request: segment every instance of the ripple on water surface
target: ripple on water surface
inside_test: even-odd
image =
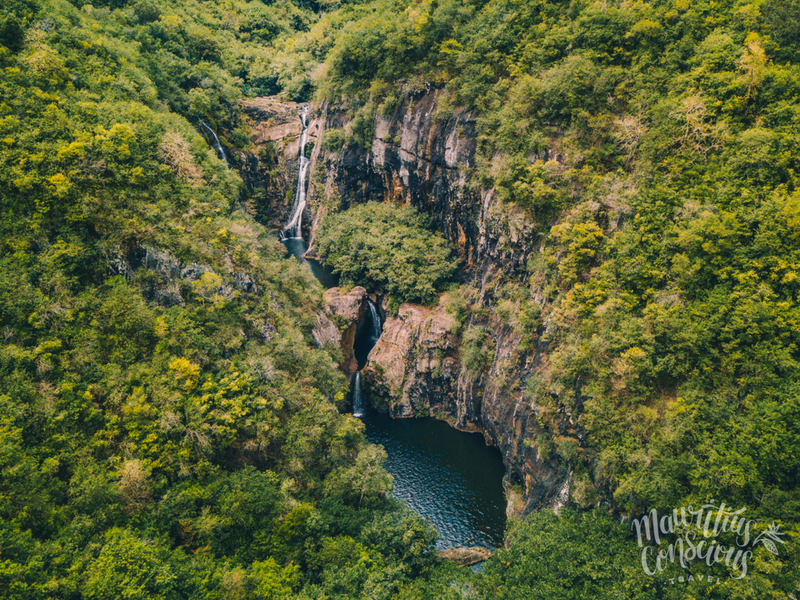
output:
[[[499,450],[486,446],[482,434],[460,432],[445,423],[432,418],[414,419],[393,419],[370,410],[364,418],[368,440],[385,447],[388,457],[385,467],[394,477],[394,497],[406,502],[414,511],[428,519],[440,533],[437,548],[472,546],[495,548],[502,546],[506,518],[505,513],[506,504],[502,487],[504,468]]]

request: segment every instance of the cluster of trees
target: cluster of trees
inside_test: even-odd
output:
[[[430,219],[413,208],[386,203],[370,202],[353,206],[347,210],[326,216],[320,227],[315,243],[322,261],[339,274],[344,285],[361,285],[370,290],[389,294],[392,305],[408,301],[427,303],[433,301],[437,293],[453,274],[457,265],[448,242],[442,237],[431,230]]]

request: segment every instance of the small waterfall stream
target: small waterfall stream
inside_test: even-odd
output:
[[[303,111],[300,116],[303,128],[300,141],[299,157],[299,168],[293,213],[289,222],[283,230],[282,235],[283,239],[302,239],[302,218],[307,199],[307,178],[310,161],[305,155],[305,150],[307,142],[308,124],[307,119],[308,107],[304,107]]]
[[[216,134],[212,128],[204,122],[200,121],[201,126],[210,133],[213,138],[214,142],[214,146],[219,154],[222,161],[227,165],[228,165],[227,157],[221,144]]]
[[[382,332],[381,323],[377,310],[373,302],[369,299],[368,303],[371,315],[372,329],[372,338],[376,343],[379,338]]]
[[[360,371],[356,372],[354,384],[353,397],[353,416],[359,418],[364,417],[364,409],[361,394]]]
[[[362,393],[360,379],[360,372],[366,365],[370,351],[374,348],[380,338],[382,331],[381,320],[373,300],[367,299],[367,305],[369,310],[369,314],[363,327],[363,330],[359,333],[354,345],[354,352],[358,365],[358,371],[354,380],[353,397],[353,415],[357,417],[363,417],[365,412],[365,407],[362,398]]]

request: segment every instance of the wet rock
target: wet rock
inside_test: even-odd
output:
[[[370,353],[368,362],[362,372],[370,402],[380,410],[389,411],[393,417],[407,417],[427,415],[440,410],[452,412],[456,400],[454,383],[458,374],[457,340],[453,332],[457,322],[446,310],[443,295],[436,307],[426,307],[410,304],[401,304],[397,317],[388,317],[384,322],[382,335]]]
[[[309,203],[317,209],[314,228],[327,210],[344,210],[356,202],[387,201],[410,205],[431,216],[434,226],[452,243],[463,266],[459,276],[477,292],[471,300],[472,321],[465,326],[484,326],[493,359],[483,373],[466,373],[460,362],[459,337],[441,327],[445,313],[439,306],[433,309],[403,305],[397,318],[387,320],[381,340],[376,345],[363,372],[365,392],[372,403],[396,417],[430,414],[446,420],[459,429],[482,432],[488,443],[500,449],[507,469],[506,490],[520,489],[513,513],[519,514],[558,503],[568,475],[565,466],[539,452],[535,443],[539,430],[535,406],[522,397],[526,381],[546,368],[546,345],[539,343],[520,351],[521,338],[503,320],[492,316],[496,290],[504,281],[515,280],[526,286],[528,260],[540,249],[535,219],[519,206],[504,203],[494,189],[481,189],[467,175],[476,165],[477,132],[475,118],[468,110],[440,108],[440,91],[430,87],[405,97],[394,114],[376,117],[374,138],[369,146],[346,145],[339,150],[321,153],[318,161],[325,180]],[[326,106],[325,130],[348,128],[350,116],[347,112]],[[557,152],[546,150],[536,160],[558,160]],[[503,156],[494,158],[492,168],[500,172],[505,168]],[[538,294],[543,304],[546,294]]]
[[[303,130],[300,114],[307,105],[291,102],[284,102],[268,97],[240,101],[242,125],[249,129],[251,144],[247,151],[234,151],[236,162],[248,192],[247,209],[266,225],[280,230],[290,218],[299,164],[300,138]],[[313,170],[314,162],[319,151],[319,141],[325,122],[311,111],[308,116],[308,141],[306,150],[311,154],[310,174]],[[303,217],[304,231],[308,231],[313,217],[310,212]]]

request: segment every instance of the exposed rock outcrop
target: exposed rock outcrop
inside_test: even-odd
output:
[[[469,566],[487,560],[491,557],[492,553],[490,549],[474,547],[461,548],[451,548],[437,551],[436,555],[441,558],[452,562],[460,566]]]
[[[303,129],[300,115],[305,105],[291,102],[280,102],[270,98],[258,98],[251,100],[241,100],[240,104],[244,127],[250,130],[251,147],[247,152],[236,152],[241,175],[248,191],[249,209],[266,225],[276,229],[282,228],[289,219],[293,203],[299,162],[300,138]],[[325,124],[310,111],[309,115],[307,152],[313,160],[319,152],[319,141]],[[308,231],[313,217],[308,213],[304,218],[304,231]]]
[[[137,245],[123,252],[121,248],[108,258],[109,274],[122,276],[129,280],[133,279],[137,274],[148,273],[139,278],[143,294],[146,299],[166,307],[186,304],[181,288],[181,282],[190,284],[201,279],[207,272],[216,275],[211,266],[195,263],[184,264],[168,251],[154,247]],[[210,297],[215,296],[225,299],[233,298],[234,291],[257,294],[259,289],[250,274],[238,271],[227,274],[228,283],[221,277],[217,286],[203,291]]]
[[[362,374],[365,387],[377,408],[389,411],[393,417],[407,417],[437,413],[447,416],[455,411],[455,385],[459,370],[457,351],[456,320],[446,312],[444,295],[438,305],[432,308],[409,304],[401,304],[397,317],[388,317],[384,323],[382,335],[370,353],[368,363]]]
[[[330,345],[337,349],[341,349],[342,339],[342,335],[338,328],[331,320],[325,312],[319,311],[316,314],[316,320],[315,325],[312,331],[312,336],[319,347],[323,347]]]
[[[339,286],[326,291],[323,298],[325,307],[326,319],[334,325],[339,336],[339,343],[342,358],[339,366],[348,376],[354,374],[359,367],[354,353],[355,340],[360,328],[365,323],[368,297],[366,290],[362,287],[357,286],[345,293]],[[320,317],[318,314],[318,326],[315,330],[315,337],[330,336],[330,329],[323,324],[320,328]]]

